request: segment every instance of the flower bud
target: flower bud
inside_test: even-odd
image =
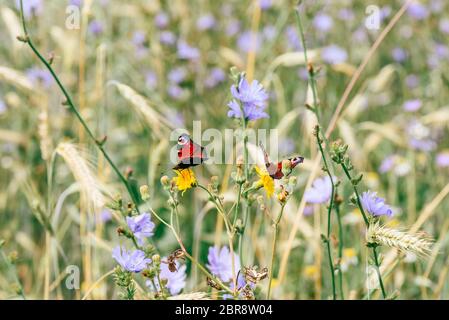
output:
[[[165,187],[169,187],[170,183],[170,180],[168,176],[164,175],[165,176],[162,176],[160,180],[161,184]]]
[[[143,185],[141,186],[140,187],[140,192],[142,200],[145,201],[149,200],[150,198],[149,188],[148,185]]]
[[[292,172],[291,161],[287,159],[284,159],[282,162],[282,166],[281,170],[285,177],[286,176],[287,176]]]
[[[281,191],[277,194],[277,198],[279,202],[284,206],[287,201],[289,193],[282,185],[281,187]]]
[[[150,279],[155,277],[156,275],[156,273],[154,269],[153,268],[151,269],[146,269],[142,271],[142,275],[147,278],[151,278]]]
[[[159,268],[161,262],[161,258],[159,254],[154,254],[151,259],[152,259],[153,263],[154,263],[155,267]]]

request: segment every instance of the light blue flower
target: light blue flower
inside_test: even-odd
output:
[[[213,275],[217,276],[220,280],[224,282],[228,282],[232,280],[233,276],[232,267],[232,256],[227,246],[222,247],[221,250],[218,246],[214,246],[209,248],[208,257],[208,262],[207,266]],[[235,274],[236,276],[240,269],[240,260],[238,255],[234,252],[234,269]]]
[[[231,92],[235,100],[232,100],[228,105],[230,109],[228,112],[228,117],[241,118],[243,109],[245,119],[250,120],[250,121],[268,117],[268,114],[264,112],[268,95],[261,84],[257,80],[253,80],[250,85],[244,76],[242,78],[237,86],[233,85],[231,87]],[[241,103],[242,109],[240,106]]]
[[[147,258],[146,257],[144,252],[140,250],[129,251],[125,249],[120,246],[116,246],[112,252],[112,256],[121,267],[125,270],[130,272],[139,273],[144,269],[148,267],[146,266],[151,263],[151,259]]]
[[[304,197],[307,203],[311,203],[318,204],[326,203],[330,199],[332,191],[332,185],[331,180],[329,176],[326,176],[322,178],[317,178],[313,183],[311,188],[307,189],[304,194]]]
[[[376,192],[368,191],[362,193],[362,195],[360,200],[364,209],[365,210],[370,214],[374,216],[379,216],[383,215],[392,216],[393,214],[391,207],[386,204],[385,203],[385,199],[378,197]]]
[[[145,238],[153,236],[154,232],[155,224],[151,221],[151,217],[149,213],[143,213],[133,217],[126,217],[126,221],[129,228],[136,238],[139,244],[142,244]]]

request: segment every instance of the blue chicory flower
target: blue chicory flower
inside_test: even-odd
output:
[[[165,12],[161,11],[155,17],[155,24],[159,29],[163,29],[167,27],[170,21],[170,19],[168,15]]]
[[[133,217],[126,217],[126,221],[129,228],[136,238],[139,244],[142,244],[145,238],[153,236],[154,232],[155,224],[151,221],[151,217],[149,213],[143,213]]]
[[[403,107],[404,110],[408,112],[413,112],[417,111],[421,108],[422,104],[422,101],[418,99],[411,99],[413,100],[408,100],[404,102]]]
[[[176,261],[176,272],[171,272],[168,267],[168,264],[164,263],[160,264],[160,278],[167,281],[166,287],[172,296],[180,293],[185,286],[186,282],[186,265],[180,266],[180,263]],[[160,286],[157,280],[154,284],[149,279],[146,283],[147,286],[153,290],[160,291]],[[163,256],[162,260],[166,260],[168,258]]]
[[[218,246],[214,246],[209,248],[208,255],[208,262],[207,266],[213,275],[217,276],[220,280],[224,282],[228,282],[232,280],[233,275],[232,270],[232,257],[230,252],[227,246],[222,247],[221,250]],[[234,252],[234,271],[236,276],[240,269],[240,263],[239,256]]]
[[[323,13],[319,13],[314,17],[313,24],[316,29],[322,32],[327,32],[331,30],[333,26],[333,21],[332,17],[328,16],[328,15]]]
[[[43,10],[43,1],[41,0],[25,0],[27,1],[23,1],[23,5],[24,17],[29,18],[33,16],[38,16],[42,14]],[[16,0],[16,7],[20,10],[21,7],[20,0]]]
[[[178,56],[180,59],[191,60],[195,60],[199,58],[200,56],[200,52],[198,48],[192,47],[182,40],[179,40],[177,46],[177,52]]]
[[[216,22],[216,21],[213,15],[209,13],[198,18],[197,23],[196,21],[196,26],[199,31],[205,31],[211,29],[215,26]]]
[[[318,204],[326,203],[330,199],[332,191],[332,185],[331,180],[329,176],[326,176],[322,178],[317,178],[313,183],[311,188],[307,189],[304,194],[304,197],[307,203],[311,203]],[[333,178],[335,183],[336,178]]]
[[[26,71],[26,74],[28,78],[32,82],[36,84],[41,84],[44,88],[49,88],[53,82],[53,79],[51,74],[48,70],[39,68],[37,67],[32,67]]]
[[[437,153],[436,160],[436,165],[441,168],[448,167],[449,167],[449,151],[445,151],[438,154]]]
[[[385,199],[378,197],[376,192],[368,191],[364,192],[363,192],[360,199],[363,207],[368,213],[374,216],[379,216],[383,215],[392,216],[393,214],[391,207],[386,204],[385,203]]]
[[[100,21],[96,20],[92,20],[89,24],[88,27],[88,31],[95,36],[98,36],[104,32],[104,27],[102,23]]]
[[[136,273],[140,272],[146,268],[149,263],[151,263],[151,259],[145,257],[145,253],[141,250],[128,251],[120,246],[116,246],[112,252],[112,256],[116,261],[123,269],[127,271]]]
[[[338,64],[342,63],[346,61],[348,57],[347,52],[342,48],[336,45],[331,45],[322,49],[321,56],[324,62],[328,63],[329,64]]]
[[[262,42],[261,43],[261,38],[258,33],[255,33],[249,30],[244,32],[238,37],[237,41],[237,45],[242,52],[248,52],[252,51],[256,52],[260,49]]]
[[[226,80],[226,76],[225,72],[221,69],[217,67],[216,67],[212,69],[209,74],[205,80],[205,86],[208,88],[212,88],[216,86],[220,83]]]
[[[413,19],[416,20],[421,20],[425,19],[429,16],[429,12],[426,6],[418,2],[412,2],[409,6],[407,10],[408,15]]]
[[[176,38],[175,34],[170,31],[162,31],[159,36],[159,40],[162,44],[170,46],[175,44],[176,42]]]
[[[261,84],[257,80],[253,80],[251,84],[249,84],[245,77],[242,77],[237,87],[236,85],[231,85],[231,92],[234,98],[228,105],[230,109],[228,112],[228,117],[240,118],[242,117],[242,113],[241,105],[243,109],[245,119],[252,121],[263,118],[267,118],[268,114],[264,112],[268,95]]]

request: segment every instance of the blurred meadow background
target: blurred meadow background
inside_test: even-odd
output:
[[[338,212],[331,207],[332,225],[327,234],[329,188],[320,188],[317,178],[325,177],[314,131],[318,117],[322,132],[330,130],[325,149],[338,139],[347,144],[354,174],[364,174],[357,186],[360,193],[371,189],[391,207],[392,215],[378,218],[385,227],[427,234],[434,242],[424,256],[407,249],[398,252],[396,244],[378,247],[380,270],[389,299],[449,299],[449,199],[449,73],[449,2],[442,0],[405,1],[303,0],[299,9],[309,61],[308,67],[295,12],[297,1],[283,0],[226,1],[194,0],[93,0],[23,0],[25,18],[29,39],[53,68],[97,142],[86,133],[51,74],[25,42],[16,39],[23,35],[19,0],[0,0],[0,299],[9,299],[228,298],[214,280],[208,279],[202,267],[235,291],[233,280],[240,266],[267,268],[271,276],[246,286],[235,298],[265,298],[280,299],[331,299],[334,295],[328,255],[330,251],[338,299],[374,299],[383,298],[371,269],[372,258],[360,209],[351,203],[353,187],[338,164],[326,157],[338,184]],[[274,196],[266,196],[265,186],[240,202],[236,180],[240,168],[235,164],[204,164],[192,169],[198,182],[211,192],[212,196],[198,186],[179,191],[168,152],[177,142],[169,140],[171,130],[182,127],[191,132],[193,120],[200,120],[202,129],[238,129],[241,121],[229,116],[228,102],[233,100],[231,67],[260,82],[266,92],[266,117],[247,123],[252,128],[278,129],[280,156],[302,155],[306,160],[292,170],[289,193],[284,195],[277,180]],[[142,213],[151,209],[167,222],[176,214],[177,233],[190,257],[176,258],[177,272],[166,271],[171,254],[181,246],[169,228],[152,214],[146,244],[136,244],[152,262],[147,273],[131,268],[111,253],[118,246],[133,249],[132,224],[124,218],[138,215],[130,200],[137,200]],[[249,210],[242,240],[234,236],[236,267],[230,275],[229,235],[219,209],[237,213],[236,231],[244,218],[243,210]],[[284,212],[279,222],[273,264],[272,260],[273,223],[282,206]],[[134,199],[96,145],[102,146],[124,178]],[[390,22],[394,22],[374,52],[369,51]],[[261,157],[260,150],[255,145],[249,146],[250,157]],[[251,167],[247,184],[251,185],[258,177]],[[312,73],[316,82],[316,99],[310,79]],[[379,25],[369,23],[372,13]],[[163,262],[156,266],[158,253]],[[319,199],[309,198],[312,191]]]

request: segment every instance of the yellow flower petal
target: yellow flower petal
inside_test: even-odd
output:
[[[196,184],[196,178],[193,172],[190,168],[187,169],[175,170],[175,171],[177,175],[178,176],[173,178],[177,187],[180,192],[181,190],[183,195],[185,193],[184,192],[192,187]]]
[[[256,183],[256,185],[264,188],[267,196],[270,197],[274,194],[274,181],[265,170],[260,169],[258,166],[255,166],[255,170],[258,176],[259,176],[259,180]]]

